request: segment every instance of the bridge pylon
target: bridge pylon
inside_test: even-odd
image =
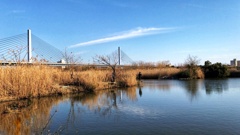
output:
[[[28,43],[27,41],[28,49],[28,53],[27,51],[28,55],[28,63],[32,63],[32,42],[31,31],[32,30],[28,29],[27,33],[27,37],[28,41],[27,39]]]
[[[121,51],[119,46],[118,48],[118,63],[120,66],[121,62]]]

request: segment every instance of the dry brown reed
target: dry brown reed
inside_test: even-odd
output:
[[[28,97],[37,96],[47,95],[52,92],[53,81],[52,76],[52,72],[48,69],[51,67],[41,66],[15,66],[11,67],[1,67],[0,70],[0,82],[1,80],[0,87],[0,98],[3,97],[18,98],[24,98]]]
[[[181,69],[169,67],[164,67],[166,68],[162,68],[146,69],[142,69],[138,71],[142,73],[142,79],[160,79],[167,78],[171,78],[175,76],[180,72],[182,71]]]
[[[201,68],[197,68],[196,72],[197,76],[197,79],[204,79],[205,77],[203,70]]]
[[[137,74],[137,70],[118,70],[117,73],[117,82],[119,83],[118,85],[122,87],[126,87],[133,86],[137,84],[136,76]]]
[[[76,71],[72,68],[65,70],[58,68],[51,67],[42,65],[32,65],[31,66],[27,65],[14,66],[0,67],[0,101],[6,100],[27,98],[34,97],[52,95],[50,94],[69,93],[74,92],[61,86],[63,85],[78,86],[76,91],[83,90],[91,90],[104,89],[108,88],[108,85],[111,79],[111,70],[106,69],[102,70],[91,69],[84,71]],[[126,86],[131,86],[136,84],[136,75],[134,71],[127,71],[117,70],[117,81],[119,85]]]
[[[112,73],[112,69],[98,69],[90,68],[87,70],[76,70],[76,68],[72,68],[64,69],[46,66],[44,65],[38,64],[36,65],[24,65],[12,66],[0,67],[0,101],[6,100],[27,98],[34,97],[42,96],[46,96],[54,94],[60,94],[77,92],[86,90],[89,91],[110,88],[109,85],[111,81]],[[116,68],[116,87],[126,87],[133,86],[137,84],[136,76],[140,71],[142,74],[142,79],[153,79],[172,78],[176,77],[179,73],[183,72],[183,69],[168,67],[163,68],[141,69],[129,69]],[[198,78],[202,78],[205,76],[201,70],[197,70]]]

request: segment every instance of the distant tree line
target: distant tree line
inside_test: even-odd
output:
[[[223,78],[229,76],[228,66],[227,68],[227,66],[220,63],[217,63],[213,64],[209,61],[205,61],[205,63],[203,67],[204,72],[205,76],[205,78]]]
[[[230,76],[229,71],[227,66],[220,63],[217,63],[213,64],[209,61],[205,61],[205,62],[204,66],[198,66],[198,65],[200,61],[196,56],[191,56],[189,55],[186,60],[184,65],[185,65],[186,70],[185,70],[180,74],[179,78],[199,79],[204,78],[224,78]]]

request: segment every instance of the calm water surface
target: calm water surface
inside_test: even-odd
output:
[[[182,81],[176,80],[151,80],[143,81],[144,86],[125,89],[109,90],[99,91],[94,93],[74,95],[63,97],[56,97],[37,99],[30,101],[23,101],[19,103],[9,102],[0,104],[0,134],[89,134],[117,134],[125,135],[132,134],[165,134],[184,135],[188,134],[199,135],[236,135],[240,134],[240,79],[227,79],[223,80],[186,80]],[[17,104],[21,109],[14,109]],[[6,113],[7,108],[10,112]]]

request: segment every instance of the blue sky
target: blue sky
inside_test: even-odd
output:
[[[71,51],[82,57],[85,62],[92,62],[92,58],[97,54],[106,55],[116,50],[118,46],[133,60],[138,61],[156,62],[169,60],[171,64],[176,65],[183,63],[188,55],[197,56],[201,61],[202,65],[207,59],[214,63],[220,62],[229,64],[229,61],[234,58],[240,59],[240,0],[0,0],[0,39],[19,34],[24,33],[30,28],[34,34],[63,51],[67,47]]]

